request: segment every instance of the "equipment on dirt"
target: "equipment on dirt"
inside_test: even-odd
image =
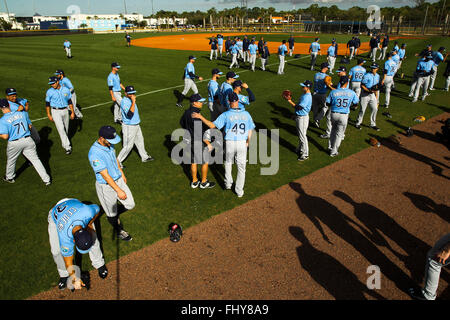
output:
[[[282,97],[286,100],[291,100],[292,98],[292,94],[290,90],[284,90],[282,93]]]
[[[388,137],[387,140],[391,142],[396,144],[401,145],[401,141],[399,137],[395,135],[392,135]]]
[[[372,146],[380,147],[381,144],[380,143],[376,138],[371,137],[369,140],[369,144]]]
[[[427,119],[423,116],[419,116],[415,118],[414,121],[417,122],[423,122]]]
[[[171,242],[177,242],[181,239],[182,233],[182,228],[179,224],[175,223],[170,223],[168,229],[169,234]]]
[[[414,134],[413,130],[410,128],[412,127],[408,127],[405,133],[406,136],[409,137],[413,136]]]

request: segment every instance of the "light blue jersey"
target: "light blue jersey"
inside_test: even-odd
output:
[[[101,145],[96,141],[90,149],[88,156],[90,164],[95,174],[97,182],[101,184],[108,184],[99,173],[107,168],[108,173],[114,181],[118,180],[122,175],[119,169],[116,156],[114,145],[111,145],[109,148]]]
[[[399,46],[397,45],[395,45],[393,49],[398,52],[399,50]]]
[[[237,41],[236,44],[238,48],[238,50],[243,50],[243,41],[241,40],[239,41]]]
[[[422,59],[418,62],[416,70],[419,71],[421,71],[430,72],[435,64],[433,60],[426,61],[423,59]]]
[[[380,82],[380,76],[377,74],[374,75],[373,73],[366,73],[363,78],[362,83],[367,89],[371,89],[372,87]]]
[[[319,72],[315,74],[314,79],[314,92],[316,93],[323,94],[327,92],[328,88],[324,81],[327,76],[327,74],[320,72]]]
[[[214,122],[214,125],[220,130],[225,127],[225,140],[238,141],[247,140],[248,138],[249,131],[254,129],[255,125],[250,114],[246,111],[242,110],[231,109],[221,114]]]
[[[304,116],[308,115],[311,109],[312,103],[312,96],[310,92],[303,94],[300,98],[295,110],[296,115],[300,116]]]
[[[70,48],[71,46],[71,45],[70,41],[65,41],[64,44],[65,49],[66,48]]]
[[[336,47],[334,46],[330,46],[327,51],[328,55],[328,56],[333,57],[337,56],[336,55]]]
[[[30,121],[28,113],[24,111],[22,112],[14,111],[16,112],[9,112],[5,114],[0,119],[0,134],[8,134],[9,136],[8,140],[11,141],[17,140],[30,135],[29,125],[31,125],[31,121]]]
[[[210,80],[208,83],[207,90],[208,88],[208,101],[210,102],[214,102],[215,99],[214,98],[217,94],[218,96],[219,89],[219,85],[217,81],[215,80]]]
[[[255,44],[250,44],[248,49],[249,49],[250,54],[252,55],[256,55],[258,48],[259,47]]]
[[[398,54],[400,58],[401,59],[403,59],[404,58],[406,54],[406,50],[404,49],[400,49],[398,50]]]
[[[278,51],[278,55],[285,56],[285,55],[288,51],[288,50],[285,44],[283,44],[279,46]]]
[[[361,66],[357,65],[350,69],[349,74],[349,78],[350,78],[352,82],[361,82],[364,76],[367,72],[365,68]]]
[[[384,65],[384,69],[387,71],[386,74],[388,76],[394,76],[397,70],[397,65],[392,59],[388,59],[385,63]]]
[[[70,91],[67,87],[60,86],[60,88],[58,89],[50,88],[47,92],[45,101],[49,103],[50,103],[50,107],[60,109],[64,109],[68,107],[68,103],[72,96]]]
[[[393,61],[398,65],[400,61],[400,57],[397,53],[396,55],[392,56],[392,61]]]
[[[310,46],[311,52],[315,52],[314,53],[319,51],[320,49],[320,44],[317,42],[312,42]]]
[[[120,77],[118,73],[114,74],[112,71],[107,78],[108,86],[108,87],[112,87],[112,91],[117,92],[121,92],[121,85],[120,87],[121,82]]]
[[[221,46],[223,45],[223,41],[224,41],[222,37],[220,37],[216,40],[218,41],[218,45]]]
[[[61,86],[63,86],[69,89],[71,92],[72,94],[74,91],[74,87],[70,80],[68,79],[70,78],[64,77],[60,82]]]
[[[232,54],[237,54],[239,50],[239,47],[235,44],[236,45],[232,45],[230,49]]]
[[[348,114],[350,113],[350,108],[352,104],[358,104],[359,100],[356,94],[353,90],[346,88],[342,88],[331,91],[326,100],[326,103],[331,105],[331,112],[335,112],[339,113]]]
[[[444,58],[443,56],[440,52],[436,51],[432,53],[433,57],[433,61],[435,66],[438,66],[443,60],[444,62]]]
[[[22,106],[23,106],[24,110],[27,102],[27,99],[21,98],[17,98],[16,102],[8,101],[10,109],[13,112],[18,111],[19,107]]]
[[[186,66],[185,68],[185,72],[184,76],[185,78],[194,80],[196,78],[190,76],[189,73],[191,73],[195,75],[195,68],[193,63],[189,62]]]
[[[130,98],[126,97],[124,97],[121,102],[120,109],[121,109],[122,117],[122,122],[127,125],[138,125],[140,122],[140,118],[137,104],[135,104],[135,108],[133,116],[130,118],[128,118],[128,113],[132,105],[132,102]]]
[[[70,257],[74,255],[75,251],[75,243],[73,233],[73,227],[80,226],[85,229],[91,221],[100,211],[100,207],[96,204],[88,205],[84,204],[78,200],[74,199],[64,199],[56,204],[56,206],[51,209],[51,215],[55,224],[56,224],[58,235],[61,252],[62,257]]]
[[[226,82],[225,82],[221,85],[220,92],[220,99],[221,105],[227,109],[229,108],[229,105],[228,96],[233,90],[232,85]]]

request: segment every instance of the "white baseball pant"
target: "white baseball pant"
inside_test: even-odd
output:
[[[339,113],[331,112],[331,127],[332,125],[330,136],[329,144],[329,148],[332,154],[337,153],[339,149],[341,143],[344,137],[348,121],[348,114]]]
[[[217,61],[218,55],[218,50],[216,49],[217,50],[212,49],[210,53],[210,60],[214,59],[213,58],[214,53],[215,54],[215,58]]]
[[[285,56],[279,55],[279,60],[280,62],[278,72],[279,75],[284,73],[285,61]]]
[[[67,48],[66,46],[65,50],[66,54],[67,57],[71,57],[71,48]]]
[[[423,86],[423,91],[422,100],[425,100],[425,98],[427,95],[428,85],[429,87],[430,76],[425,76],[427,77],[420,77],[418,78],[414,93],[414,99],[417,100],[419,96],[420,92],[420,90]]]
[[[349,47],[350,54],[349,58],[350,60],[353,59],[353,58],[355,54],[355,47]]]
[[[438,71],[438,66],[434,65],[436,66],[433,66],[434,73],[430,76],[430,82],[429,89],[434,89],[434,85]]]
[[[389,106],[390,102],[390,97],[393,84],[394,86],[394,81],[393,76],[386,76],[384,83],[385,87],[385,102],[386,106]]]
[[[330,73],[332,73],[333,68],[334,70],[335,65],[336,57],[330,56],[328,56],[327,61],[328,59],[329,69]]]
[[[353,90],[356,94],[358,97],[359,99],[361,92],[361,82],[351,82],[351,90]]]
[[[252,54],[251,56],[250,54],[249,62],[251,65],[252,72],[253,71],[255,71],[256,59],[256,54]]]
[[[235,66],[239,67],[239,65],[237,59],[237,54],[235,53],[233,54],[232,55],[232,62],[230,66],[229,65],[230,70],[233,66],[237,65]]]
[[[72,98],[71,98],[73,105],[75,116],[78,118],[82,118],[83,116],[81,112],[77,106],[77,96],[75,92],[72,93]]]
[[[119,154],[117,158],[118,158],[119,163],[122,163],[127,157],[135,145],[142,160],[143,161],[149,158],[149,156],[145,149],[144,139],[140,125],[130,125],[122,124],[123,143],[123,147]]]
[[[183,89],[182,95],[184,96],[191,90],[196,94],[198,93],[198,89],[193,79],[187,78],[185,78],[184,81],[185,82],[184,87],[184,91]]]
[[[309,148],[308,144],[307,131],[309,123],[309,115],[301,116],[296,115],[296,124],[297,132],[299,140],[299,144],[297,150],[298,155],[302,157],[308,157],[309,155]]]
[[[113,92],[113,95],[116,100],[114,104],[114,122],[120,121],[122,120],[122,116],[120,106],[122,99],[122,97],[121,92]]]
[[[378,108],[378,102],[375,93],[370,93],[363,92],[360,100],[361,106],[361,108],[357,118],[356,125],[361,125],[367,106],[370,106],[371,110],[370,121],[370,126],[376,126],[376,119]]]
[[[69,116],[69,112],[67,108],[61,109],[56,109],[52,108],[51,110],[51,114],[61,140],[62,146],[66,151],[71,150],[71,147],[70,142],[68,136],[69,122],[70,118]]]
[[[96,190],[98,198],[103,209],[107,217],[116,217],[118,213],[118,208],[117,204],[118,200],[127,210],[132,210],[135,206],[135,202],[132,194],[128,186],[122,177],[115,181],[119,188],[125,192],[128,197],[124,200],[119,199],[116,192],[112,187],[107,184],[101,184],[98,182],[96,182]]]
[[[225,153],[226,151],[225,168],[225,182],[226,188],[231,188],[233,183],[232,170],[232,165],[234,161],[237,166],[237,175],[235,187],[235,191],[238,196],[243,196],[244,194],[245,175],[246,169],[247,151],[246,140],[236,141],[226,140],[226,146]]]

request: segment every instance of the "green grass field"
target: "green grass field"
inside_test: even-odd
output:
[[[275,75],[278,59],[273,54],[269,62],[271,72],[239,70],[241,78],[253,89],[257,100],[247,110],[251,113],[258,128],[280,128],[280,170],[275,176],[263,176],[259,175],[260,165],[248,165],[247,170],[245,196],[239,200],[234,194],[219,187],[209,190],[190,190],[189,181],[182,167],[172,164],[170,157],[170,135],[178,126],[183,110],[175,106],[173,87],[183,90],[181,77],[189,52],[133,47],[127,49],[122,34],[98,35],[48,36],[0,39],[0,90],[15,86],[20,96],[30,100],[30,119],[38,119],[46,116],[44,101],[48,78],[58,68],[62,68],[74,84],[81,109],[110,101],[106,78],[110,71],[110,63],[117,60],[121,65],[120,77],[125,85],[134,85],[140,94],[156,91],[137,98],[147,150],[157,161],[143,164],[135,151],[125,162],[125,173],[137,204],[133,211],[125,213],[121,219],[134,238],[131,243],[120,243],[119,254],[124,255],[149,245],[167,236],[166,226],[174,220],[187,228],[275,189],[287,183],[368,147],[366,140],[373,131],[365,126],[361,132],[349,125],[338,157],[332,159],[326,152],[327,141],[318,137],[322,130],[309,128],[310,160],[298,164],[294,151],[297,141],[295,123],[290,117],[293,109],[279,96],[283,89],[291,89],[298,100],[300,92],[299,83],[314,76],[308,67],[309,58],[288,59],[283,77]],[[72,136],[73,154],[66,156],[54,125],[46,119],[34,122],[44,140],[38,150],[43,163],[50,168],[53,184],[46,188],[32,167],[24,168],[25,159],[20,156],[16,168],[21,172],[14,185],[0,181],[0,299],[22,299],[57,285],[58,275],[49,248],[47,228],[47,212],[59,200],[67,196],[98,203],[94,185],[95,179],[87,158],[88,150],[97,137],[99,126],[112,123],[111,103],[107,103],[94,108],[85,109],[82,129]],[[378,113],[379,135],[385,137],[398,132],[400,126],[412,126],[414,117],[424,115],[427,119],[448,110],[448,93],[439,90],[433,91],[424,103],[411,104],[407,94],[411,74],[417,60],[413,55],[430,42],[435,48],[441,45],[450,47],[450,39],[432,38],[425,40],[399,40],[408,44],[407,51],[408,58],[403,65],[407,78],[397,80],[397,91],[393,92],[390,111],[394,118],[390,121]],[[105,217],[101,217],[104,254],[107,262],[118,258],[116,245],[112,238],[112,230]],[[217,66],[226,72],[228,62],[207,60],[208,53],[197,53],[196,71],[208,80],[211,69]],[[73,59],[67,60],[61,44],[67,36],[72,43]],[[6,141],[0,141],[0,169],[4,175],[6,156]],[[209,179],[222,183],[222,168],[212,167]],[[347,42],[348,36],[321,35],[321,43],[327,43],[335,36],[339,42]],[[442,74],[445,67],[441,65],[435,88],[442,89],[444,82]],[[273,34],[264,36],[270,41],[279,41],[288,35]],[[207,80],[198,85],[201,95],[207,96]],[[90,269],[90,261],[86,256],[83,260],[83,269]],[[311,42],[309,38],[297,38],[296,42]],[[134,38],[160,35],[136,34]],[[318,63],[325,61],[325,56],[320,56]],[[356,112],[352,112],[351,119],[355,119]],[[209,111],[204,109],[204,114],[209,117]],[[363,124],[368,124],[368,114]]]

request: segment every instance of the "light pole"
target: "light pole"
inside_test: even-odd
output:
[[[124,0],[124,4],[125,14],[127,14],[127,9],[126,0]]]

